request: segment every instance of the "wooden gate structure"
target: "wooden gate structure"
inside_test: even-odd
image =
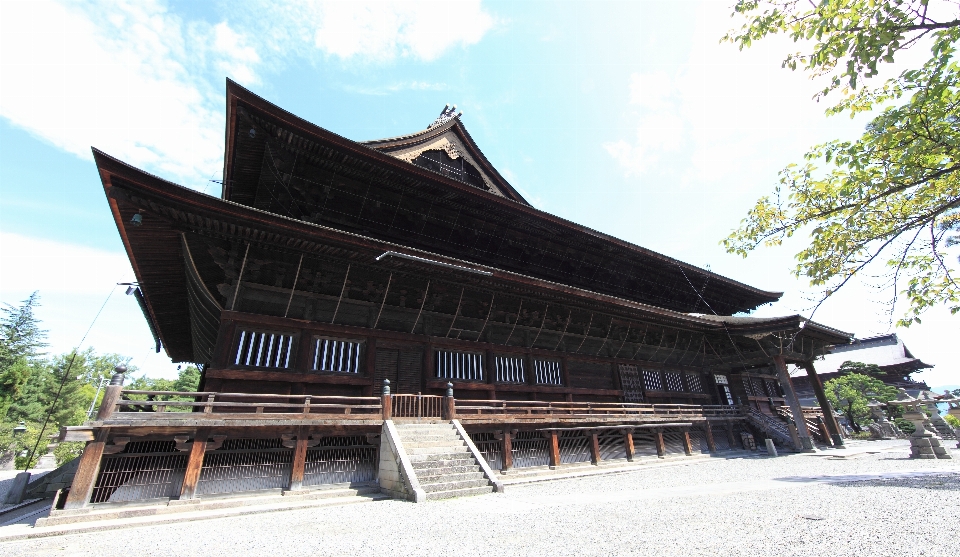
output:
[[[811,362],[831,346],[848,342],[851,336],[798,315],[758,319],[742,316],[781,297],[573,223],[534,208],[503,178],[473,141],[459,115],[447,108],[424,131],[382,140],[354,142],[297,117],[228,80],[223,188],[218,198],[179,186],[93,150],[111,212],[138,280],[137,298],[158,346],[174,361],[198,363],[203,373],[198,393],[129,392],[114,384],[97,419],[64,433],[65,438],[88,441],[66,505],[72,508],[138,498],[193,498],[232,490],[297,489],[325,482],[374,481],[377,440],[387,419],[458,419],[493,464],[506,468],[731,448],[746,419],[742,407],[782,421],[778,407],[790,406],[801,448],[812,443],[785,366],[799,363],[816,375]],[[825,412],[827,433],[840,434],[831,412]],[[385,380],[393,391],[382,395]]]

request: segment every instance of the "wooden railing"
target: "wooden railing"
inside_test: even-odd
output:
[[[722,405],[703,405],[622,403],[556,402],[535,401],[459,400],[455,400],[455,411],[458,418],[472,419],[483,416],[492,419],[527,418],[561,419],[565,417],[583,418],[588,417],[635,418],[671,418],[701,419],[710,418],[741,418],[742,414],[737,407]]]
[[[132,413],[142,414],[144,418],[187,418],[183,411],[221,414],[262,415],[268,418],[275,414],[279,417],[292,414],[312,417],[316,415],[352,416],[378,418],[381,414],[381,399],[377,397],[353,397],[235,393],[122,390],[110,413],[118,412],[129,418]],[[146,396],[149,400],[129,400],[129,396]]]
[[[392,395],[392,418],[442,418],[442,407],[443,397],[435,395],[409,394]]]

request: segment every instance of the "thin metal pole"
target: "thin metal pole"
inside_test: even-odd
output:
[[[382,314],[383,308],[384,308],[387,297],[392,280],[392,271],[388,278],[388,282],[385,291],[383,299],[375,322],[372,329],[376,329],[376,327]]]
[[[345,290],[347,286],[347,282],[349,274],[351,268],[351,264],[348,264],[343,285],[339,299],[332,318],[330,323],[333,324],[338,313],[339,308],[342,301]]]
[[[300,260],[298,264],[297,270],[294,278],[288,303],[285,310],[284,317],[285,318],[287,317],[294,294],[299,276],[303,260],[303,254],[301,254]]]
[[[233,297],[230,307],[230,311],[233,311],[234,309],[242,278],[245,269],[245,265],[250,247],[249,242],[246,247],[245,254],[242,263],[240,271],[238,277],[237,283]]]
[[[413,334],[421,316],[427,297],[429,291],[430,283],[429,279],[428,281],[423,298],[420,309],[418,313],[414,324],[411,330],[411,334]]]

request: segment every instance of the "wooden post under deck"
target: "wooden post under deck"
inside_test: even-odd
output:
[[[708,446],[708,448],[711,453],[715,453],[717,451],[713,435],[712,426],[708,420],[705,424],[705,434]]]
[[[691,439],[688,430],[684,430],[683,434],[684,442],[684,450],[686,455],[690,457],[693,453]]]
[[[549,460],[549,467],[554,468],[559,467],[560,463],[558,436],[557,432],[555,430],[549,432],[549,454],[548,452]]]
[[[508,471],[513,468],[511,430],[504,430],[502,434],[502,471]]]
[[[308,445],[308,435],[301,432],[298,433],[291,469],[290,480],[288,483],[288,490],[298,490],[302,489],[305,467],[305,463]]]
[[[208,429],[198,429],[191,446],[187,462],[179,499],[193,499],[196,495],[196,490],[202,467],[209,433]]]
[[[632,462],[634,459],[635,450],[633,436],[633,431],[629,429],[624,431],[624,442],[626,454],[626,458],[628,462]]]
[[[99,429],[96,434],[95,440],[88,442],[84,449],[63,509],[77,509],[85,507],[89,502],[98,474],[109,429]]]
[[[594,465],[599,465],[601,459],[599,446],[598,435],[596,432],[592,432],[590,436],[591,463]]]
[[[738,445],[735,439],[733,432],[732,422],[728,420],[726,423],[726,431],[730,448],[735,450]]]
[[[655,432],[656,438],[656,446],[658,458],[665,458],[665,446],[662,431],[658,430]]]

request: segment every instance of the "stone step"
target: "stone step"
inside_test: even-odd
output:
[[[418,434],[416,435],[401,435],[400,437],[404,444],[415,442],[451,441],[462,441],[458,435],[422,435]]]
[[[439,454],[471,454],[466,450],[466,446],[462,444],[458,445],[447,444],[430,446],[406,446],[406,443],[404,447],[406,453],[410,456],[418,455]]]
[[[473,480],[467,480],[454,482],[450,482],[427,484],[421,484],[422,489],[427,493],[441,492],[474,488],[488,486],[489,482],[485,479]]]
[[[427,500],[433,500],[453,498],[457,497],[481,495],[493,492],[493,486],[489,485],[486,486],[451,490],[425,493]]]
[[[483,473],[474,471],[458,473],[448,472],[445,468],[435,474],[424,475],[418,474],[418,479],[422,485],[450,482],[485,479]]]
[[[471,454],[467,452],[448,452],[437,452],[423,453],[407,454],[410,461],[415,467],[418,462],[432,462],[460,461],[464,460],[470,462],[474,461]],[[454,462],[450,463],[456,465]]]
[[[423,475],[428,476],[434,476],[443,473],[448,473],[453,474],[479,472],[482,468],[473,461],[469,461],[463,460],[461,464],[445,465],[440,463],[428,462],[420,466],[414,464],[413,468],[417,474],[418,478]]]
[[[422,449],[447,448],[456,451],[465,450],[468,445],[459,439],[440,441],[420,441],[408,442],[405,438],[403,441],[403,447],[410,455],[410,449]]]
[[[442,423],[437,424],[396,424],[396,427],[399,433],[414,432],[429,432],[456,431],[456,428],[452,424]]]

